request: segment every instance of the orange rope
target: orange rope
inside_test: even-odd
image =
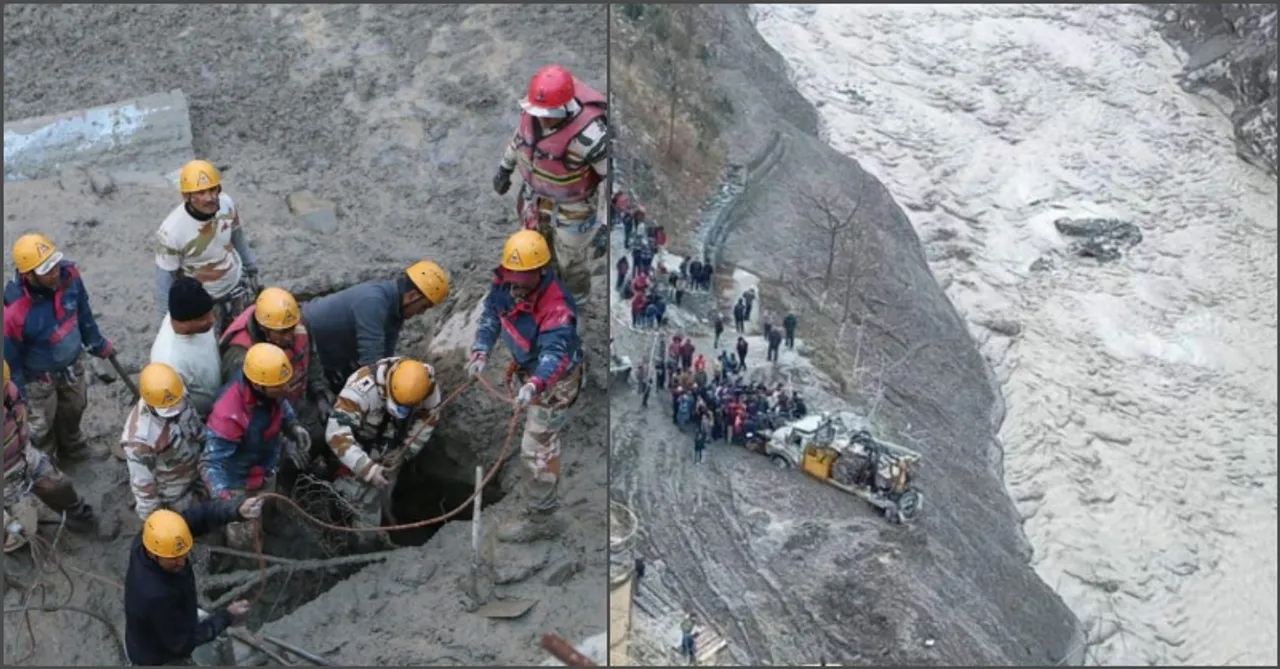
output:
[[[414,522],[374,528],[356,528],[327,523],[309,514],[296,502],[287,496],[272,492],[260,493],[259,497],[278,500],[291,507],[308,522],[318,527],[332,531],[356,533],[371,532],[391,532],[418,529],[447,521],[460,514],[472,505],[475,498],[491,482],[510,453],[522,409],[513,398],[498,390],[482,377],[477,376],[463,384],[441,403],[440,410],[451,403],[476,382],[490,393],[513,407],[505,440],[501,452],[482,480],[481,485],[468,498],[453,509],[441,515]],[[258,559],[259,587],[252,601],[258,602],[264,594],[266,583],[266,562],[263,550],[263,535],[262,524],[259,520],[254,546]],[[416,431],[405,443],[411,442],[418,435]]]

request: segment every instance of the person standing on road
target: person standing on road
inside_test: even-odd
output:
[[[736,345],[736,351],[739,363],[737,371],[742,372],[746,370],[746,359],[748,351],[748,343],[744,337],[739,336]]]
[[[747,308],[743,299],[739,298],[733,309],[733,314],[735,326],[735,331],[739,334],[745,333],[745,323],[747,316]]]
[[[223,610],[202,618],[198,605],[195,575],[188,557],[196,536],[207,534],[236,521],[253,521],[260,517],[264,500],[260,497],[241,501],[216,501],[197,505],[180,512],[164,509],[156,510],[145,519],[142,532],[133,540],[124,586],[125,643],[128,660],[132,666],[196,666],[191,656],[196,647],[212,642],[229,627],[245,617],[250,609],[250,601],[236,600]]]
[[[112,343],[101,333],[90,304],[89,296],[76,264],[66,260],[49,238],[41,234],[28,234],[20,237],[13,246],[14,278],[6,284],[4,291],[4,360],[9,364],[13,381],[24,395],[28,406],[31,440],[37,449],[49,455],[52,461],[82,459],[91,453],[80,423],[87,405],[87,385],[81,350],[86,349],[97,358],[108,359],[116,353]]]
[[[699,421],[695,426],[694,431],[694,463],[702,463],[704,459],[704,453],[706,448],[707,434]]]
[[[626,255],[621,255],[616,264],[616,290],[621,294],[625,285],[629,269],[629,263]]]
[[[690,612],[686,614],[681,623],[681,650],[689,663],[695,664],[697,659],[696,650],[695,615]]]
[[[565,529],[565,520],[557,514],[561,471],[561,432],[567,421],[567,413],[577,402],[586,378],[576,302],[551,267],[551,248],[539,232],[521,229],[507,240],[489,294],[485,298],[466,372],[473,378],[483,373],[491,351],[501,337],[513,357],[506,374],[507,385],[517,388],[516,403],[528,408],[521,443],[521,458],[525,466],[523,514],[500,525],[496,538],[503,542],[522,543],[558,537]]]
[[[203,420],[212,409],[214,398],[223,384],[216,336],[213,332],[216,318],[214,300],[198,280],[184,276],[174,280],[169,290],[168,312],[157,333],[150,352],[150,362],[166,364],[174,369],[181,377],[190,402]]]
[[[720,313],[716,313],[714,317],[714,331],[713,350],[718,350],[720,339],[724,331],[724,318]]]
[[[743,322],[750,321],[755,300],[757,296],[756,293],[755,288],[750,288],[746,291],[745,291],[742,297],[745,307]]]
[[[214,299],[216,312],[215,323],[219,331],[246,307],[256,297],[258,268],[256,258],[247,241],[235,203],[222,189],[220,173],[208,160],[192,160],[181,168],[178,185],[183,201],[162,222],[156,234],[156,298],[161,309],[167,308],[171,284],[180,276],[189,276],[199,281]]]
[[[607,215],[609,193],[598,186],[608,180],[609,148],[607,119],[608,97],[574,77],[568,69],[560,65],[547,65],[536,72],[530,81],[527,94],[520,102],[522,110],[519,127],[503,155],[493,181],[494,191],[504,196],[510,188],[512,173],[518,169],[524,183],[517,198],[517,213],[527,229],[535,229],[554,243],[554,258],[566,285],[578,299],[584,299],[590,291],[591,278],[587,251],[600,223],[600,216]]]
[[[767,360],[776,363],[778,359],[779,348],[782,342],[783,337],[781,331],[776,328],[770,328],[767,338]]]
[[[794,349],[795,332],[798,322],[796,315],[793,313],[788,313],[783,320],[783,327],[785,331],[785,339],[786,347],[790,350]]]

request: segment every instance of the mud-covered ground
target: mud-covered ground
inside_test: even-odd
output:
[[[639,549],[652,562],[661,561],[665,599],[690,606],[727,638],[734,660],[748,664],[828,661],[883,664],[1053,664],[1077,661],[1083,649],[1074,616],[1028,565],[1029,550],[1003,483],[997,432],[1004,407],[974,342],[929,270],[921,245],[904,213],[878,181],[820,139],[816,113],[790,85],[782,59],[759,38],[742,7],[703,5],[694,18],[712,52],[694,57],[714,70],[714,84],[698,91],[701,101],[723,99],[719,107],[733,112],[716,137],[732,164],[744,165],[769,152],[778,166],[749,184],[720,259],[759,275],[766,307],[801,313],[800,336],[844,400],[856,409],[875,408],[874,431],[887,438],[908,443],[926,456],[920,482],[927,499],[924,515],[909,529],[891,526],[859,500],[770,468],[768,461],[732,448],[712,448],[706,465],[690,464],[691,439],[670,429],[664,394],[655,393],[649,413],[637,410],[635,397],[613,396],[613,496],[632,505],[642,527]],[[795,201],[800,190],[860,200],[856,241],[839,260],[856,271],[849,288],[854,318],[842,327],[798,286],[820,274],[827,241],[803,220],[809,213]],[[627,134],[650,138],[664,131],[665,118],[627,116],[618,150],[621,158],[662,170],[663,157],[624,140]],[[640,106],[628,96],[653,93],[612,88],[622,110]],[[631,336],[626,355],[643,356],[644,340]],[[815,393],[823,381],[815,374],[801,391]]]
[[[227,192],[237,200],[266,282],[311,295],[393,273],[424,256],[443,263],[453,275],[453,297],[447,305],[412,322],[401,341],[401,352],[434,360],[446,391],[462,382],[459,338],[446,336],[427,346],[450,317],[462,320],[482,296],[504,239],[514,228],[511,201],[492,194],[489,177],[518,118],[516,100],[536,66],[561,61],[598,88],[606,85],[605,6],[404,5],[354,6],[5,6],[5,121],[99,105],[178,87],[188,96],[196,152],[222,166]],[[586,394],[565,437],[564,509],[575,519],[564,542],[521,548],[497,547],[498,596],[536,599],[539,603],[519,621],[494,621],[469,613],[460,583],[467,571],[471,531],[466,524],[448,525],[425,546],[407,548],[349,577],[329,593],[268,626],[266,631],[345,664],[535,664],[547,658],[535,642],[547,630],[578,640],[604,630],[606,589],[606,407],[599,393]],[[153,301],[151,233],[178,199],[168,188],[122,184],[114,194],[99,197],[75,178],[4,185],[5,246],[30,229],[44,231],[81,267],[103,330],[117,343],[123,364],[135,372],[144,362],[162,314]],[[127,399],[119,383],[92,386],[85,428],[102,458],[69,468],[81,492],[103,512],[111,541],[65,536],[60,543],[66,565],[119,581],[122,577],[129,538],[140,526],[128,507],[124,465],[104,454],[121,430]],[[470,480],[475,464],[490,465],[502,446],[509,408],[474,388],[456,402],[418,468],[438,473],[443,487],[449,478]],[[74,612],[30,614],[37,645],[26,664],[114,664],[122,661],[105,626]],[[291,220],[284,197],[305,187],[338,204],[340,230],[326,237],[309,232]],[[114,585],[71,571],[72,603],[104,614],[123,628],[121,595]],[[581,316],[591,361],[604,360],[605,291],[598,291]],[[30,647],[20,615],[5,615],[5,664],[22,659]],[[493,522],[515,510],[513,495],[486,514]],[[53,577],[50,604],[68,596],[67,582]],[[298,572],[291,588],[319,580],[315,573]],[[510,490],[518,473],[513,465],[504,471],[503,486]],[[591,375],[597,386],[605,365],[597,364]],[[18,599],[7,591],[6,608]]]

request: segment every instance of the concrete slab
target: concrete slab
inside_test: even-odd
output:
[[[182,90],[174,90],[103,106],[20,120],[4,124],[4,174],[6,182],[58,177],[70,168],[162,176],[176,185],[176,175],[182,164],[194,157],[188,104]]]

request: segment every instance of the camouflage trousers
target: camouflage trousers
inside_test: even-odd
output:
[[[28,444],[25,448],[23,462],[4,475],[4,509],[6,529],[11,520],[17,520],[24,528],[24,537],[36,533],[38,518],[37,502],[42,502],[52,510],[59,513],[73,509],[81,500],[70,479],[56,467],[49,455]],[[10,547],[10,538],[6,534],[6,547]]]
[[[524,485],[531,512],[547,513],[558,508],[558,484],[561,472],[561,443],[560,434],[570,418],[570,410],[577,402],[586,378],[586,365],[584,361],[554,385],[544,391],[527,409],[524,429],[521,441],[521,460],[525,470]]]
[[[254,552],[254,541],[261,529],[262,517],[251,520],[229,523],[225,529],[227,547],[248,552]],[[265,479],[261,487],[251,491],[231,490],[231,499],[247,499],[263,493],[276,492],[276,475],[273,473]]]
[[[591,286],[591,274],[590,265],[592,244],[599,226],[599,216],[593,216],[585,222],[574,224],[562,224],[557,220],[552,224],[553,217],[545,216],[539,225],[539,230],[551,244],[554,259],[561,279],[577,300],[584,300],[589,293]]]
[[[70,367],[61,371],[28,376],[26,384],[27,401],[31,443],[40,451],[49,455],[55,463],[63,456],[76,457],[83,454],[88,448],[86,439],[81,429],[81,421],[87,405],[87,388],[83,359],[78,358]]]

